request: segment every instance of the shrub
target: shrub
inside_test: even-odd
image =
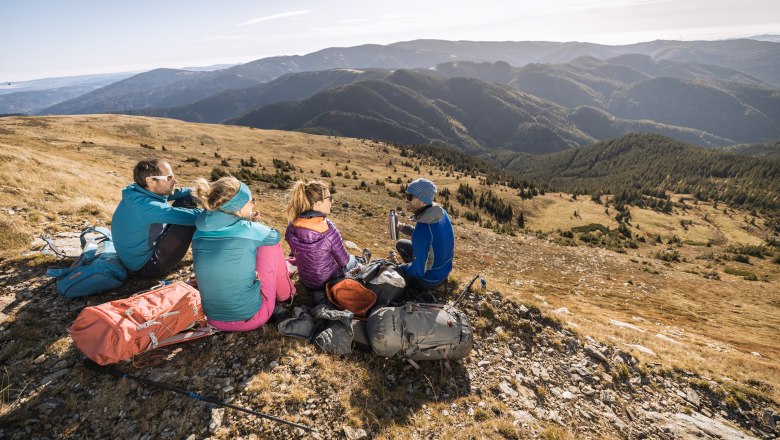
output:
[[[679,252],[675,249],[667,248],[659,251],[655,254],[655,258],[663,261],[672,262],[679,262],[680,260]]]
[[[720,280],[720,277],[717,271],[709,271],[711,272],[706,272],[703,274],[704,278],[715,280]]]
[[[211,181],[215,181],[221,178],[222,177],[230,175],[230,174],[226,169],[219,167],[214,167],[211,172],[210,179]]]
[[[762,258],[766,255],[768,255],[768,251],[765,246],[747,245],[731,245],[727,247],[726,251],[732,253],[742,255],[746,255],[753,256],[758,258]]]
[[[724,269],[725,273],[737,276],[742,276],[745,280],[752,281],[757,281],[758,277],[754,273],[747,271],[728,267]]]
[[[609,234],[609,228],[601,224],[596,223],[592,223],[587,225],[574,227],[570,228],[572,232],[581,233],[587,233],[595,231],[599,231],[605,234]]]
[[[257,159],[252,156],[251,155],[249,160],[240,159],[240,165],[243,167],[253,167],[257,166]]]
[[[288,161],[284,161],[277,159],[273,158],[272,160],[274,168],[275,168],[281,172],[284,173],[292,171],[294,172],[296,168],[295,167],[295,166]]]

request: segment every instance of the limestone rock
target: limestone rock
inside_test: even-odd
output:
[[[353,428],[346,425],[343,429],[345,437],[349,440],[359,440],[367,438],[368,436],[367,432],[363,429],[359,428]]]

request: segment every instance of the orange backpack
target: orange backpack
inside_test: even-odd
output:
[[[75,344],[81,352],[101,366],[129,359],[138,354],[160,347],[196,338],[207,336],[217,331],[207,324],[198,289],[180,281],[127,298],[85,308],[78,316],[70,328],[70,334]]]

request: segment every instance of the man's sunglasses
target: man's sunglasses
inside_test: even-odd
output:
[[[406,192],[405,197],[407,201],[411,201],[415,196],[411,194],[407,193]]]
[[[172,174],[168,174],[170,175],[158,176],[149,176],[153,179],[156,180],[167,181],[169,182],[173,180],[174,179],[174,175]]]

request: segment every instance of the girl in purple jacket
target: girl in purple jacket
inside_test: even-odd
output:
[[[294,262],[298,269],[300,283],[311,290],[322,290],[326,282],[335,276],[353,268],[359,260],[348,254],[343,245],[341,234],[333,222],[326,218],[331,209],[333,198],[326,184],[317,180],[308,182],[299,181],[294,184],[286,211],[289,223],[284,236],[292,251]]]

